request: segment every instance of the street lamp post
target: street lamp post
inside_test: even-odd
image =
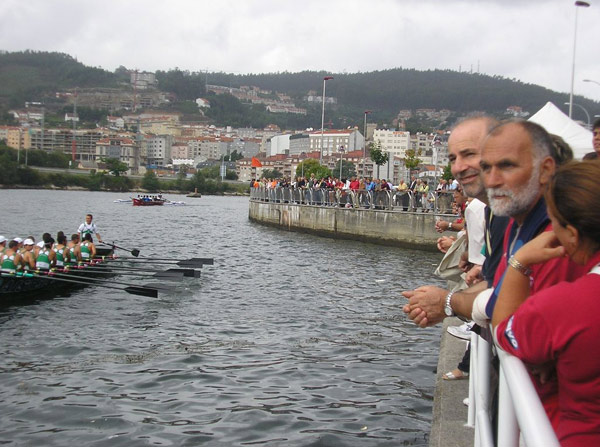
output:
[[[366,128],[367,122],[367,115],[371,113],[371,110],[365,110],[364,113],[364,127],[363,129],[364,133],[363,154],[363,174],[362,172],[363,177],[365,177],[366,151],[367,130]]]
[[[344,152],[344,147],[343,145],[339,147],[340,159],[340,172],[339,179],[341,182],[342,176],[343,156]]]
[[[588,79],[584,79],[583,82],[589,82],[594,83],[600,86],[600,82],[593,80]]]
[[[323,155],[324,133],[324,122],[325,102],[325,98],[326,82],[333,79],[333,76],[325,76],[323,79],[323,86],[322,107],[322,114],[321,137],[320,158],[320,164],[322,164],[323,160]]]
[[[567,102],[568,103],[564,103],[565,105],[576,106],[582,109],[584,112],[587,118],[587,126],[588,130],[591,126],[591,123],[590,116],[588,112],[582,105],[575,103],[571,103],[571,104]]]
[[[583,1],[579,0],[574,3],[576,7],[575,12],[574,40],[573,51],[572,69],[571,78],[571,84],[569,106],[569,118],[572,118],[573,98],[574,81],[575,73],[575,64],[577,29],[578,7],[589,7],[590,3]]]

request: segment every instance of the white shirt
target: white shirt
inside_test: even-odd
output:
[[[80,225],[77,232],[83,235],[87,233],[93,234],[93,235],[97,233],[97,228],[95,224],[95,223],[88,224],[85,222]]]
[[[478,199],[472,199],[465,210],[465,217],[468,234],[468,261],[474,264],[482,265],[485,260],[485,256],[481,253],[482,251],[485,239],[485,209],[486,205]]]

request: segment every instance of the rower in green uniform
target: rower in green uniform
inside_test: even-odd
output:
[[[55,240],[50,237],[44,244],[43,248],[40,248],[37,255],[36,260],[35,266],[37,270],[43,270],[47,271],[54,267],[56,263],[56,253],[52,250],[52,246]]]
[[[4,236],[0,235],[0,255],[2,255],[7,249],[7,240]]]
[[[56,254],[56,267],[63,268],[69,260],[69,251],[66,244],[66,236],[61,231],[57,236],[57,241],[54,245],[53,249]]]
[[[22,261],[22,257],[18,251],[18,247],[19,243],[13,240],[9,242],[8,247],[2,255],[0,255],[0,267],[3,273],[13,273],[20,269]]]
[[[35,242],[30,238],[28,238],[23,241],[23,248],[21,252],[22,259],[21,263],[25,270],[35,270],[36,260],[34,252],[34,248]]]
[[[83,242],[81,242],[79,248],[81,259],[84,262],[89,262],[95,257],[96,253],[96,249],[94,244],[92,241],[92,237],[90,233],[85,234]]]
[[[78,233],[83,241],[85,234],[95,235],[95,234],[99,242],[102,242],[102,236],[98,233],[96,225],[92,222],[93,218],[92,214],[87,214],[85,222],[80,225],[78,229]]]
[[[75,233],[76,234],[72,234],[71,239],[67,245],[68,253],[68,263],[76,263],[81,261],[79,242],[80,244],[80,238],[79,234]]]

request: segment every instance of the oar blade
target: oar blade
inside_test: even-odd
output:
[[[160,278],[168,280],[178,280],[183,279],[185,273],[181,272],[168,271],[164,271],[162,272],[157,272],[152,275],[152,277]]]
[[[134,286],[129,286],[125,288],[124,289],[122,289],[131,294],[144,296],[153,297],[155,298],[158,297],[158,289],[153,288],[149,288]]]
[[[131,253],[134,257],[138,257],[140,252],[138,249],[133,249],[131,252]]]
[[[174,287],[163,284],[151,283],[147,283],[149,284],[143,284],[144,289],[145,288],[152,289],[156,289],[157,291],[166,292],[175,290]]]
[[[176,268],[172,268],[174,269],[169,269],[165,271],[181,272],[182,273],[184,277],[190,277],[197,278],[201,277],[201,272],[193,269],[188,269],[180,268],[182,269]]]
[[[194,258],[188,259],[190,260],[188,261],[201,263],[207,265],[214,265],[214,258],[200,258],[196,257]]]
[[[204,264],[202,262],[198,262],[190,260],[183,260],[175,263],[177,265],[182,267],[193,268],[202,268]]]

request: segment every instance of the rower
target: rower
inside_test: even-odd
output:
[[[39,250],[37,255],[36,260],[35,266],[37,270],[46,270],[46,271],[55,266],[56,262],[56,253],[52,250],[52,246],[54,243],[54,239],[50,237],[50,238],[46,243],[45,241],[44,247]]]
[[[56,254],[56,267],[63,268],[68,260],[68,252],[69,250],[66,244],[66,237],[62,231],[57,235],[57,241],[55,245],[54,243],[53,249]]]
[[[71,235],[71,241],[67,244],[68,254],[68,263],[75,263],[81,260],[79,243],[80,243],[80,235],[76,233]]]
[[[8,247],[2,255],[0,255],[0,269],[5,273],[13,273],[17,271],[21,265],[22,261],[22,257],[18,251],[18,247],[19,243],[15,240],[13,240],[8,243]]]
[[[7,240],[4,236],[0,235],[0,255],[2,255],[7,249]]]
[[[91,233],[85,234],[83,242],[81,242],[79,247],[80,253],[81,261],[88,262],[92,260],[96,255],[96,249],[94,243],[93,244]]]
[[[93,218],[92,214],[87,214],[85,222],[80,225],[78,229],[79,236],[82,240],[87,233],[91,235],[95,234],[98,239],[98,241],[102,243],[102,236],[98,233],[96,225],[92,222]]]
[[[23,250],[21,253],[22,258],[21,263],[26,270],[34,270],[36,265],[36,260],[34,254],[34,241],[30,238],[28,238],[23,241]]]

